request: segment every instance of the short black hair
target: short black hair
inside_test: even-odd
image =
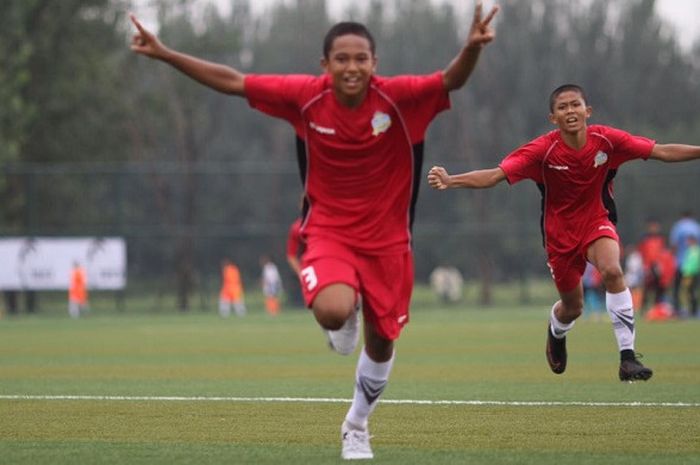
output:
[[[549,108],[552,113],[554,109],[554,104],[557,97],[562,93],[569,91],[573,91],[579,93],[585,102],[588,101],[584,90],[580,85],[575,84],[567,83],[569,84],[564,84],[558,87],[551,93],[549,101]]]
[[[372,55],[375,55],[375,42],[372,35],[364,24],[346,21],[335,24],[327,33],[324,39],[323,46],[323,54],[324,58],[328,59],[334,40],[340,36],[349,35],[355,35],[366,38],[369,42]]]

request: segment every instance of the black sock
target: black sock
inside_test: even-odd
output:
[[[637,357],[635,357],[635,351],[628,349],[627,349],[620,351],[621,361],[629,360],[633,360]]]

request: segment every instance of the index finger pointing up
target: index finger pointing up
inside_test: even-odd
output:
[[[146,31],[145,30],[138,20],[136,18],[133,13],[129,13],[129,16],[132,22],[136,27],[142,34],[145,34]]]

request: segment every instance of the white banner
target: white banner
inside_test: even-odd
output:
[[[76,262],[85,269],[88,289],[99,290],[122,290],[126,284],[126,246],[124,238],[0,238],[0,290],[68,290],[71,270]]]

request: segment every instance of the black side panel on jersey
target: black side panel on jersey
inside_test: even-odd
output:
[[[297,160],[301,182],[303,188],[305,186],[305,182],[307,171],[307,160],[306,145],[304,140],[297,136],[296,137],[296,144]],[[300,213],[302,220],[306,217],[309,207],[306,197],[304,197],[302,208]]]
[[[544,224],[545,200],[546,190],[544,183],[536,183],[541,195],[541,208],[540,225],[542,240],[542,245],[546,248]]]
[[[618,219],[616,207],[613,195],[613,179],[616,175],[618,169],[610,169],[608,173],[602,189],[602,198],[604,206],[608,212],[608,218],[613,224],[617,224],[617,219]]]
[[[424,154],[424,142],[421,142],[414,145],[412,148],[414,159],[414,168],[413,177],[412,196],[410,204],[410,220],[409,227],[411,231],[415,216],[415,209],[422,177],[422,169]]]

